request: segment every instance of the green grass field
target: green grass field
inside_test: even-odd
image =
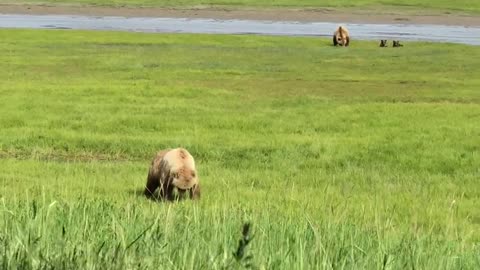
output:
[[[353,42],[349,49],[330,46],[330,39],[216,35],[180,35],[74,31],[0,30],[0,183],[0,269],[239,269],[248,264],[258,269],[480,269],[480,80],[478,76],[480,47],[448,44],[407,43],[401,48],[379,48],[376,42]],[[150,161],[157,149],[185,146],[196,158],[203,187],[202,199],[198,202],[160,203],[146,200],[141,194]],[[253,239],[238,262],[234,256],[244,222],[252,222]]]
[[[273,1],[269,0],[180,0],[176,1],[168,0],[18,0],[14,1],[10,0],[0,0],[0,3],[16,3],[55,4],[93,5],[102,6],[135,6],[158,7],[181,7],[204,6],[251,7],[286,7],[309,8],[321,7],[344,8],[356,8],[369,9],[373,8],[377,9],[382,8],[393,9],[411,9],[422,10],[426,9],[475,12],[476,13],[480,12],[480,1],[472,0],[459,0],[455,1],[445,0],[430,0],[426,1],[418,0],[296,0],[277,0]]]

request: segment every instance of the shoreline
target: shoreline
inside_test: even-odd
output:
[[[465,14],[445,14],[441,13],[423,14],[417,15],[399,12],[385,12],[362,10],[340,10],[324,8],[308,9],[247,9],[203,7],[195,8],[166,8],[112,7],[86,6],[60,6],[19,4],[19,5],[0,4],[0,14],[46,15],[69,15],[102,16],[139,17],[152,17],[185,18],[194,19],[245,20],[287,21],[310,22],[358,23],[383,24],[425,24],[455,26],[480,27],[480,16],[469,15]]]

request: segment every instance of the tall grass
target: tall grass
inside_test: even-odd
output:
[[[104,200],[80,200],[62,203],[58,202],[45,203],[41,200],[14,202],[9,208],[2,206],[2,231],[0,241],[2,248],[1,264],[3,269],[133,269],[226,269],[246,267],[272,269],[318,269],[476,269],[478,265],[478,247],[453,240],[446,240],[431,232],[412,234],[409,228],[398,228],[386,221],[375,220],[375,225],[367,230],[360,228],[371,224],[367,221],[358,219],[353,223],[337,223],[328,218],[316,219],[312,216],[283,212],[270,206],[271,215],[252,207],[249,214],[230,203],[201,205],[186,203],[157,206],[130,202],[119,206]],[[235,258],[244,214],[254,221],[254,236],[244,258],[248,258],[248,265]]]
[[[105,32],[2,30],[0,34],[0,97],[0,269],[225,269],[250,267],[258,269],[475,269],[479,267],[480,169],[480,81],[476,75],[480,62],[473,56],[480,52],[480,47],[446,44],[408,43],[402,48],[379,49],[374,42],[357,42],[350,48],[333,48],[325,39],[272,37],[194,35],[161,35]],[[197,160],[202,184],[202,199],[198,202],[156,203],[146,199],[141,194],[150,160],[159,148],[186,146]],[[248,236],[242,235],[242,225],[251,224]]]

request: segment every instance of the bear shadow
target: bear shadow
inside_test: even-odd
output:
[[[130,196],[134,196],[142,199],[149,200],[155,202],[165,203],[166,202],[173,202],[163,198],[161,198],[161,197],[158,190],[155,191],[153,195],[154,196],[145,196],[144,192],[145,190],[144,188],[138,187],[140,188],[130,189],[127,191]],[[175,201],[177,200],[172,200]]]

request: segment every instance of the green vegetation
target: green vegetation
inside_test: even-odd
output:
[[[135,6],[158,7],[181,7],[204,6],[250,7],[282,7],[313,8],[325,7],[342,8],[363,8],[367,9],[372,8],[404,9],[402,8],[450,10],[476,12],[480,12],[480,1],[464,0],[451,1],[449,0],[430,0],[426,1],[418,0],[319,0],[277,0],[273,1],[267,0],[180,0],[176,1],[168,0],[19,0],[15,1],[9,0],[0,0],[0,3],[15,3],[58,4],[92,5],[101,6]]]
[[[266,269],[480,269],[480,213],[480,80],[478,76],[480,47],[448,44],[408,43],[402,48],[379,48],[375,42],[354,42],[350,48],[334,48],[328,39],[220,35],[178,35],[73,31],[0,30],[0,37],[0,181],[0,268],[93,269],[229,269],[247,264]],[[183,145],[196,157],[203,187],[203,197],[199,202],[161,203],[146,200],[141,194],[150,160],[158,149]],[[235,256],[243,222],[251,222],[253,237],[239,263]]]

